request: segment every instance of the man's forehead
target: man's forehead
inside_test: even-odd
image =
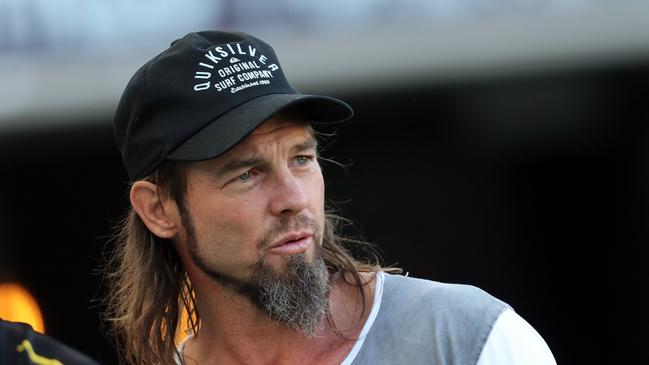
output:
[[[265,149],[269,147],[279,147],[283,149],[296,149],[303,150],[307,148],[317,148],[317,144],[313,130],[308,122],[285,119],[270,119],[261,125],[229,151],[224,154],[213,159],[217,164],[224,164],[234,159],[251,158],[262,154]]]
[[[272,119],[263,123],[232,149],[245,148],[262,148],[269,145],[301,143],[308,139],[312,139],[314,135],[313,131],[309,123],[301,121],[282,119]]]
[[[307,120],[303,116],[298,113],[294,111],[285,111],[274,116],[265,121],[254,130],[250,135],[255,135],[267,133],[274,131],[274,130],[289,127],[300,127],[307,128],[310,126]]]

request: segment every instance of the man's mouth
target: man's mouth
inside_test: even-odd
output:
[[[269,252],[272,253],[282,255],[293,255],[305,252],[313,242],[313,234],[306,231],[297,231],[295,232],[291,232],[281,237],[270,247]]]

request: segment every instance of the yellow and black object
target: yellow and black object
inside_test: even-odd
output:
[[[31,326],[25,323],[11,322],[0,319],[0,365],[99,365],[99,363],[89,357],[49,336],[43,335],[33,330]]]

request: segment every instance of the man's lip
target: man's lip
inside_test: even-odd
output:
[[[297,241],[308,238],[312,237],[313,235],[312,233],[305,231],[299,231],[297,232],[292,232],[287,234],[283,236],[273,244],[269,247],[272,249],[273,248],[279,247],[286,244],[290,242]]]
[[[313,234],[306,232],[294,232],[284,236],[274,244],[270,247],[269,252],[275,254],[286,256],[304,253],[311,245],[313,241]]]

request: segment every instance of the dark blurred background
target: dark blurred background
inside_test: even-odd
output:
[[[111,117],[122,89],[136,68],[188,31],[210,28],[245,30],[263,38],[275,47],[289,80],[304,93],[323,93],[341,98],[355,108],[355,120],[335,127],[336,136],[323,155],[348,166],[344,169],[325,164],[329,201],[357,225],[348,232],[378,244],[387,264],[397,264],[412,276],[476,285],[509,303],[542,334],[560,364],[637,363],[647,337],[648,314],[649,126],[649,4],[636,0],[617,4],[601,1],[438,1],[297,2],[293,1],[162,1],[132,5],[126,1],[94,2],[82,8],[74,1],[62,1],[57,10],[44,1],[0,1],[0,263],[0,283],[20,282],[39,301],[47,333],[107,364],[116,363],[114,350],[107,341],[97,310],[104,294],[97,270],[112,224],[127,208],[127,178],[112,136]]]

